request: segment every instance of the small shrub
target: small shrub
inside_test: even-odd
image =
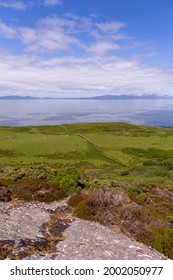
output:
[[[85,195],[81,193],[82,194],[73,194],[68,200],[68,204],[72,207],[76,207],[81,201],[86,200],[86,195]]]
[[[138,148],[127,147],[122,149],[122,152],[126,154],[130,154],[135,156],[144,158],[155,159],[159,160],[164,159],[162,160],[172,159],[173,157],[173,150],[163,150],[154,148],[150,148],[146,149]]]
[[[155,160],[148,160],[143,162],[143,166],[155,166],[159,165],[159,162]]]
[[[141,194],[142,192],[140,188],[138,187],[129,187],[127,190],[128,194],[133,197],[133,196],[137,196]]]
[[[45,202],[50,202],[57,201],[66,197],[66,194],[62,191],[58,191],[54,193],[51,192],[40,195],[34,195],[32,198],[32,200],[36,201]]]
[[[77,205],[74,210],[74,214],[78,215],[76,216],[82,219],[90,220],[91,219],[92,221],[93,217],[91,208],[87,205],[87,201],[84,200],[79,203]]]
[[[76,180],[69,175],[66,176],[61,180],[60,185],[60,189],[67,193],[69,195],[73,194],[74,193],[79,193],[81,189],[81,188],[78,184],[77,180]]]
[[[170,224],[171,223],[173,226],[173,215],[167,215],[166,218]]]
[[[140,194],[140,195],[136,197],[135,202],[136,202],[141,205],[150,204],[154,203],[153,202],[150,196],[148,195],[150,194],[142,193],[144,194]]]
[[[18,157],[26,155],[25,154],[17,152],[13,150],[4,149],[0,149],[0,157]]]
[[[86,191],[78,195],[74,195],[69,201],[69,205],[70,205],[75,208],[74,209],[74,213],[80,218],[96,221],[102,224],[107,225],[112,225],[116,223],[118,218],[120,207],[125,203],[129,203],[129,199],[127,195],[122,191],[118,193],[114,193],[108,190],[104,189],[97,189],[90,191],[86,192]]]
[[[172,259],[173,259],[173,229],[171,228],[156,228],[152,230],[153,240],[151,243],[152,246],[161,253]]]
[[[121,176],[125,176],[129,175],[129,171],[125,170],[126,171],[121,172]]]
[[[24,185],[19,185],[15,186],[13,194],[14,197],[21,200],[28,201],[35,200],[33,201],[50,202],[55,201],[61,199],[62,199],[68,195],[63,191],[53,186],[46,184],[40,186],[31,182],[31,183],[29,186],[28,184]]]
[[[165,177],[169,177],[169,172],[163,168],[164,169],[160,168],[156,168],[158,169],[153,170],[152,174],[153,173],[152,175],[154,176]]]

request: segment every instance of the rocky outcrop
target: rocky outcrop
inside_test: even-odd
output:
[[[140,259],[167,259],[165,256],[154,250],[125,236],[121,233],[109,228],[94,222],[86,221],[76,218],[71,212],[71,210],[66,203],[66,201],[56,202],[48,204],[37,202],[24,202],[14,201],[9,203],[1,202],[0,205],[0,214],[1,218],[0,231],[0,259],[72,259]]]

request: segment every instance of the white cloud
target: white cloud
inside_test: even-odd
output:
[[[17,30],[19,31],[18,34],[25,45],[31,44],[35,42],[37,39],[37,33],[35,29],[27,27],[22,27]]]
[[[88,51],[98,55],[102,55],[107,53],[108,52],[112,50],[116,50],[120,49],[119,45],[115,43],[110,42],[106,42],[102,41],[104,42],[99,42],[92,45],[88,48]]]
[[[29,7],[35,5],[34,1],[26,0],[0,0],[0,7],[5,8],[9,8],[11,9],[24,11],[25,10]],[[40,0],[43,5],[47,7],[52,7],[57,5],[61,5],[62,4],[62,0]],[[36,2],[39,0],[35,1]]]
[[[16,34],[16,30],[13,28],[9,26],[2,22],[0,22],[0,35],[6,38],[14,38]]]
[[[115,51],[121,49],[121,45],[116,43],[119,41],[128,41],[133,39],[131,38],[133,37],[118,33],[122,28],[127,26],[127,24],[123,22],[103,22],[99,23],[95,23],[92,28],[90,32],[90,33],[93,37],[95,40],[95,42],[91,44],[88,48],[88,51],[96,54],[101,55],[105,54],[110,51]]]
[[[7,8],[9,8],[17,10],[26,10],[28,6],[30,6],[31,3],[30,2],[26,3],[28,1],[12,0],[4,0],[6,1],[2,0],[4,1],[0,1],[0,7]]]
[[[131,48],[132,57],[127,59],[123,58],[122,52],[129,46],[129,42],[133,41],[131,45],[135,45],[132,37],[125,34],[121,34],[121,28],[125,28],[126,24],[121,22],[98,22],[98,19],[81,17],[71,14],[67,14],[63,17],[57,16],[49,17],[40,19],[33,27],[16,25],[10,26],[0,21],[0,36],[11,39],[13,52],[16,40],[23,44],[24,50],[22,55],[18,56],[4,51],[0,53],[0,93],[7,94],[13,94],[20,93],[24,95],[52,95],[67,94],[68,96],[75,93],[79,95],[83,93],[90,95],[102,94],[107,93],[114,94],[127,93],[156,93],[165,94],[173,87],[172,72],[158,67],[151,66],[151,61],[148,66],[146,62],[153,56],[147,49],[143,56],[138,51],[139,57],[133,57],[133,52]],[[122,57],[116,56],[119,49]],[[52,57],[48,59],[42,57]]]
[[[1,36],[8,38],[14,38],[20,40],[25,45],[25,50],[38,53],[49,52],[51,51],[56,52],[61,51],[65,51],[73,53],[75,48],[79,49],[83,52],[87,51],[101,55],[112,50],[116,51],[121,47],[115,42],[122,40],[128,40],[128,36],[112,33],[106,32],[109,30],[113,30],[117,33],[120,28],[125,26],[125,23],[115,22],[95,23],[92,18],[81,17],[71,14],[67,14],[63,17],[59,17],[57,16],[42,18],[37,22],[35,26],[31,27],[21,26],[8,26],[2,22],[0,24],[0,28]],[[81,35],[86,37],[88,39],[86,41],[81,38]]]
[[[96,24],[99,30],[104,33],[116,33],[122,28],[127,26],[127,24],[123,22],[101,22],[103,23],[98,23]]]
[[[27,51],[33,52],[40,53],[55,51],[71,51],[71,46],[83,47],[82,45],[77,37],[73,35],[71,29],[73,29],[75,24],[72,20],[55,18],[47,18],[44,20],[40,20],[36,26],[32,28],[28,27],[13,26],[9,26],[2,22],[0,22],[0,36],[10,39],[15,39],[21,41],[24,45]]]
[[[35,29],[27,28],[19,28],[19,33],[21,37],[21,39],[26,46],[28,51],[40,53],[38,52],[50,52],[66,50],[64,51],[70,51],[72,45],[80,46],[80,40],[65,29],[70,26],[71,23],[63,20],[57,19],[57,21],[52,19],[48,19],[46,20],[45,18],[45,21],[40,21],[38,25],[37,25]]]
[[[150,93],[165,94],[173,85],[172,72],[167,71],[154,67],[145,66],[133,60],[127,60],[114,57],[110,57],[106,56],[102,57],[95,56],[93,57],[81,58],[70,57],[46,59],[36,59],[35,57],[26,55],[22,57],[12,55],[8,54],[3,54],[3,59],[0,59],[0,74],[1,78],[0,83],[0,92],[4,94],[16,94],[16,92],[21,93],[24,95],[31,94],[29,95],[41,96],[45,95],[56,96],[63,94],[66,96],[77,94],[85,93],[85,96],[92,95],[110,93],[110,94],[133,93],[141,94],[146,93]]]
[[[52,6],[59,5],[63,2],[60,0],[43,0],[44,5],[47,6]]]

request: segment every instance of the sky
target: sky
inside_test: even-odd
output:
[[[13,95],[45,97],[86,97],[109,94],[113,95],[128,94],[140,95],[144,94],[173,95],[173,0],[34,0],[0,0],[0,96],[7,95]]]

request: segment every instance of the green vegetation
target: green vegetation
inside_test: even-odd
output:
[[[97,221],[105,225],[117,228],[126,234],[148,245],[152,246],[169,257],[173,258],[172,238],[173,234],[173,188],[172,184],[173,170],[173,129],[133,125],[124,123],[95,123],[91,124],[80,124],[52,126],[24,127],[0,127],[0,186],[6,187],[11,193],[11,199],[36,200],[48,202],[70,196],[69,203],[73,208],[74,213],[81,218]]]

